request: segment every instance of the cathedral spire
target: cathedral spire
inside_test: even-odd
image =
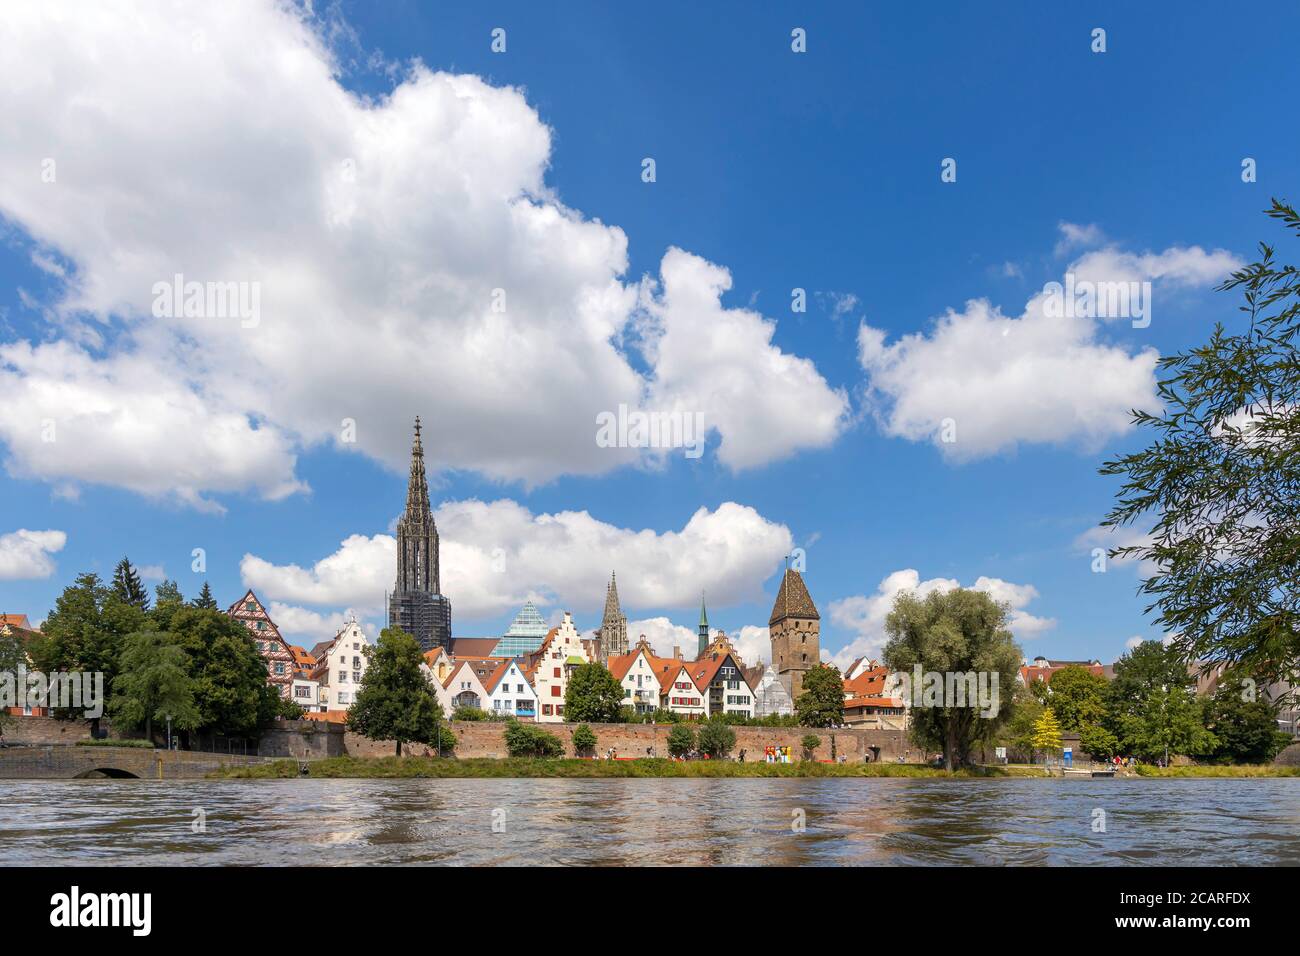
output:
[[[397,551],[397,577],[389,609],[389,625],[399,627],[414,635],[424,651],[440,646],[450,646],[451,610],[449,599],[441,595],[438,534],[431,511],[422,440],[422,426],[420,418],[416,416],[405,510],[396,525]]]
[[[607,593],[602,622],[599,632],[600,656],[606,663],[610,657],[622,655],[628,653],[627,620],[621,610],[617,588],[616,575],[611,571],[611,579],[607,586]]]
[[[607,593],[602,624],[608,624],[617,620],[621,615],[621,611],[618,594],[615,574],[611,571],[611,580],[607,587]]]
[[[438,550],[438,536],[430,505],[421,434],[422,426],[418,416],[415,420],[407,498],[404,512],[397,524],[398,562],[397,593],[408,591],[440,594]]]
[[[415,420],[408,488],[405,518],[420,517],[430,513],[430,506],[421,435],[422,425],[418,415]]]

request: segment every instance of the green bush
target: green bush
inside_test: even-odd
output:
[[[76,741],[76,746],[93,746],[124,747],[142,749],[159,749],[153,742],[141,739],[107,739],[85,739]]]
[[[701,726],[698,735],[698,746],[701,751],[712,759],[724,759],[735,745],[736,739],[735,731],[726,723],[721,720],[709,720]]]
[[[667,742],[669,754],[675,757],[682,757],[696,748],[696,735],[694,729],[687,724],[679,723],[673,726],[668,735]]]
[[[802,738],[801,743],[805,753],[805,759],[813,759],[814,753],[821,745],[821,738],[814,734],[807,734]]]
[[[506,721],[504,735],[507,751],[511,757],[529,757],[548,758],[561,757],[564,752],[563,744],[559,738],[535,725],[521,723],[516,720]]]
[[[489,714],[482,709],[468,706],[458,706],[453,712],[450,719],[456,721],[477,722],[489,719]]]
[[[578,725],[574,730],[571,738],[576,756],[588,756],[593,754],[597,745],[597,737],[586,723]]]

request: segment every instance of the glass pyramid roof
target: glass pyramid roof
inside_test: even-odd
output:
[[[528,600],[519,612],[505,634],[505,638],[514,637],[544,638],[549,630],[546,623],[533,603]]]

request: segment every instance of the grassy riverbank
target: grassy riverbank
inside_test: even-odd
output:
[[[790,764],[742,763],[727,761],[701,761],[679,762],[664,759],[606,760],[507,758],[442,759],[419,757],[397,757],[372,758],[338,757],[305,762],[308,778],[540,778],[597,778],[706,777],[717,778],[760,777],[973,777],[1008,776],[1001,768],[978,768],[950,773],[936,768],[904,764],[830,764],[803,762]],[[228,768],[212,776],[231,779],[278,779],[303,777],[297,760],[281,760],[259,765]]]
[[[1137,765],[1136,770],[1137,774],[1144,777],[1169,778],[1251,778],[1300,777],[1300,767],[1294,766],[1264,765],[1228,765],[1176,766],[1165,768],[1143,765]]]

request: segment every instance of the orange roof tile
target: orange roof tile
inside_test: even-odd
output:
[[[847,710],[861,708],[865,709],[876,708],[901,708],[905,705],[901,699],[881,697],[867,697],[846,700],[843,707]]]

